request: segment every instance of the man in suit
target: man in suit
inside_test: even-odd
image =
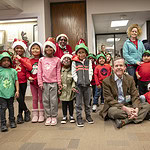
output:
[[[150,109],[150,105],[147,103],[141,104],[140,101],[138,92],[135,86],[135,83],[133,77],[128,75],[124,72],[126,68],[125,64],[125,60],[122,58],[116,58],[113,63],[113,73],[108,77],[104,79],[102,85],[103,85],[103,89],[104,101],[105,101],[103,109],[100,113],[100,115],[105,119],[103,120],[107,120],[107,118],[110,118],[115,120],[116,126],[118,128],[120,128],[127,124],[131,122],[138,123],[142,122],[146,117],[147,119]]]

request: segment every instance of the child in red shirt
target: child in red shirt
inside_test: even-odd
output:
[[[43,56],[42,51],[42,44],[38,42],[33,42],[29,47],[30,54],[35,58],[30,59],[31,65],[32,63],[32,68],[31,72],[28,72],[28,78],[30,82],[30,87],[32,95],[33,102],[32,117],[32,122],[34,123],[39,122],[43,122],[44,120],[44,109],[42,99],[42,91],[38,85],[37,78],[38,64],[39,58]],[[40,104],[40,108],[38,111],[38,100]]]
[[[24,123],[25,120],[26,122],[30,121],[30,112],[26,105],[25,100],[25,94],[27,86],[27,75],[26,77],[27,71],[32,71],[32,66],[30,62],[29,58],[25,57],[24,56],[26,49],[27,51],[27,46],[26,41],[15,39],[14,40],[12,47],[14,50],[13,63],[13,67],[18,73],[19,89],[19,98],[17,98],[17,100],[19,104],[19,112],[17,118],[17,123],[19,124]],[[25,112],[24,120],[22,114],[24,110],[24,114]]]
[[[93,101],[93,109],[92,107],[93,112],[96,112],[97,107],[98,103],[98,100],[101,95],[101,104],[105,103],[104,102],[103,94],[102,85],[102,81],[111,74],[111,66],[109,64],[105,64],[106,62],[106,58],[103,53],[101,53],[96,56],[97,58],[97,63],[98,63],[94,71],[94,76],[96,85],[96,89],[95,94]]]
[[[136,75],[138,80],[139,90],[139,94],[142,95],[146,93],[147,91],[148,93],[147,86],[149,82],[150,84],[150,51],[148,50],[146,50],[143,54],[142,56],[143,62],[140,66],[137,67],[136,71]]]

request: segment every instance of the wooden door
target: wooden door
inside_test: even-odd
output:
[[[69,44],[72,48],[74,51],[75,47],[75,46],[79,39],[82,38],[86,40],[86,25],[85,20],[86,22],[86,17],[85,2],[81,1],[83,2],[74,2],[56,3],[52,3],[50,4],[51,14],[52,32],[52,36],[54,37],[58,37],[56,36],[62,33],[65,33],[69,38]]]

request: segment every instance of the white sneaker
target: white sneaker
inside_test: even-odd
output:
[[[57,118],[52,118],[51,123],[51,124],[49,125],[54,126],[57,124]]]
[[[97,106],[98,105],[93,105],[92,110],[94,112],[96,112]]]
[[[51,124],[52,119],[53,118],[49,117],[46,119],[45,126],[50,126]]]

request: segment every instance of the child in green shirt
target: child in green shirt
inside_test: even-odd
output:
[[[12,61],[10,55],[6,52],[2,52],[4,53],[0,54],[0,103],[1,121],[1,131],[3,132],[8,131],[8,129],[6,125],[6,111],[8,107],[9,113],[9,117],[10,127],[12,128],[16,128],[16,126],[14,114],[14,105],[13,107],[14,100],[14,96],[17,97],[19,97],[19,84],[17,75],[17,71],[15,69],[11,68],[10,67],[12,63]]]

